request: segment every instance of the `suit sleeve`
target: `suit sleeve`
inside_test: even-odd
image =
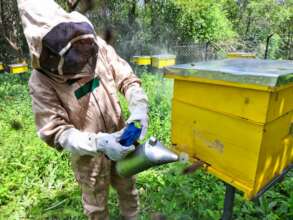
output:
[[[30,80],[29,85],[30,89],[30,93],[32,100],[32,109],[34,114],[37,131],[38,136],[45,142],[50,146],[51,146],[59,150],[62,148],[58,145],[58,140],[61,134],[66,130],[75,127],[69,123],[69,119],[68,115],[66,111],[63,107],[55,91],[52,87],[48,81],[47,77],[38,72],[34,71]]]
[[[112,70],[114,80],[117,88],[121,93],[125,95],[126,92],[129,87],[134,86],[138,86],[138,88],[141,84],[141,83],[140,79],[135,75],[132,69],[128,63],[117,54],[115,50],[111,46],[107,45],[107,59],[109,63]]]

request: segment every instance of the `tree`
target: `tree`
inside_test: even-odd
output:
[[[6,1],[0,0],[0,35],[1,51],[0,55],[1,61],[8,63],[19,62],[23,60],[25,52],[23,51],[27,51],[26,42],[22,30],[22,28],[17,6],[16,0]]]
[[[169,0],[56,0],[65,10],[70,11],[76,10],[86,15],[93,23],[97,33],[103,36],[109,43],[113,44],[124,58],[128,58],[133,55],[166,52],[168,48],[178,44],[200,43],[207,46],[212,45],[218,48],[230,46],[237,49],[250,50],[257,50],[261,48],[268,48],[260,52],[266,56],[291,58],[293,27],[293,0]],[[26,43],[22,30],[20,19],[18,15],[16,0],[5,1],[0,0],[0,38],[1,48],[0,57],[1,61],[11,61],[12,57],[20,59],[28,54]],[[269,49],[268,45],[275,48]]]
[[[264,53],[264,57],[267,58],[269,54],[269,47],[271,39],[275,35],[283,35],[285,31],[287,34],[292,33],[292,30],[290,31],[287,29],[293,29],[290,20],[292,16],[293,10],[293,0],[242,0],[238,1],[228,0],[223,0],[224,7],[227,9],[229,17],[233,22],[234,30],[238,32],[240,40],[244,42],[244,48],[250,50],[254,50],[260,45],[264,45],[265,50]]]
[[[226,18],[226,13],[219,3],[214,0],[199,0],[195,1],[191,0],[172,0],[168,1],[164,1],[159,5],[155,6],[152,10],[158,10],[152,13],[155,15],[153,24],[158,22],[160,26],[155,28],[161,29],[159,33],[166,31],[172,40],[178,43],[203,42],[216,42],[228,40],[234,37],[235,33],[233,32],[231,22]]]
[[[4,1],[6,0],[0,0],[0,39],[1,47],[0,60],[6,63],[23,62],[24,59],[29,57],[28,54],[28,49],[25,38],[23,32],[21,21],[19,14],[16,0]],[[63,6],[68,11],[77,9],[81,12],[84,13],[89,10],[93,9],[95,1],[93,0],[58,0],[57,2]]]
[[[290,16],[288,8],[278,1],[274,0],[264,0],[260,1],[251,1],[248,6],[248,10],[250,11],[250,15],[253,19],[250,29],[245,32],[249,33],[253,32],[258,34],[258,36],[261,40],[264,39],[266,43],[266,48],[264,57],[268,59],[268,51],[270,40],[274,34],[278,34],[280,30],[281,24],[287,21]]]

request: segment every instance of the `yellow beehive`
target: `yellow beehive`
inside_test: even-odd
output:
[[[256,54],[254,53],[238,52],[232,52],[227,54],[227,58],[243,58],[250,59],[254,59],[256,58]]]
[[[0,62],[0,72],[4,72],[4,66],[2,62]]]
[[[132,56],[132,60],[133,60],[135,64],[143,66],[146,65],[150,65],[151,63],[151,57],[149,56],[134,56],[133,58]]]
[[[28,65],[26,64],[15,64],[7,66],[9,67],[9,72],[12,74],[18,74],[28,72],[29,68],[28,70]]]
[[[251,199],[293,162],[293,136],[292,132],[293,114],[293,61],[269,61],[249,59],[227,59],[227,60],[198,63],[191,65],[179,65],[166,68],[166,77],[175,79],[172,116],[172,142],[177,152],[186,152],[192,159],[204,161],[207,165],[207,170],[219,178],[244,192],[247,199]]]
[[[130,62],[136,64],[137,56],[134,56],[130,58]]]
[[[176,56],[174,55],[170,55],[166,54],[168,55],[158,55],[152,56],[152,65],[153,67],[161,69],[162,68],[169,66],[175,65],[176,63]]]

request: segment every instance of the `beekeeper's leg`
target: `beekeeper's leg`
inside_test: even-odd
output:
[[[118,175],[115,171],[115,167],[113,162],[112,166],[111,179],[111,183],[113,187],[117,190],[120,208],[121,215],[123,216],[125,220],[134,220],[138,219],[139,207],[139,201],[138,192],[136,188],[135,179],[134,177],[128,178],[123,178]]]
[[[82,201],[85,213],[90,220],[109,220],[109,214],[107,205],[109,185],[110,185],[111,166],[111,162],[107,159],[106,159],[104,155],[99,156],[93,157],[89,156],[75,157],[72,158],[72,163],[76,178],[81,188],[82,194]]]

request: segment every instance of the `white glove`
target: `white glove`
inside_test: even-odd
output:
[[[131,86],[126,92],[125,96],[128,103],[128,107],[130,112],[130,116],[127,121],[128,124],[138,121],[141,125],[142,127],[142,131],[139,139],[142,140],[145,136],[147,132],[148,126],[148,99],[145,93],[141,87],[134,85],[136,86]]]
[[[133,146],[126,147],[119,144],[119,142],[118,142],[121,135],[121,132],[117,132],[117,133],[110,134],[104,133],[99,133],[97,136],[97,145],[98,151],[100,151],[102,152],[109,157],[110,160],[117,161],[121,160],[127,156],[130,153],[135,150],[135,146],[131,145]]]
[[[93,134],[95,133],[82,132],[74,128],[72,128],[63,132],[60,137],[58,141],[59,145],[70,152],[74,154],[82,155],[88,155],[95,156],[101,152],[108,156],[110,160],[116,161],[121,160],[131,152],[135,150],[135,146],[125,147],[118,143],[119,139],[122,134],[123,130],[112,134],[103,133]]]
[[[70,129],[65,130],[60,136],[58,140],[58,144],[66,150],[74,154],[77,154],[82,156],[85,155],[89,155],[94,156],[98,154],[96,144],[96,134],[92,133],[84,132],[82,132],[74,128],[70,128]]]

